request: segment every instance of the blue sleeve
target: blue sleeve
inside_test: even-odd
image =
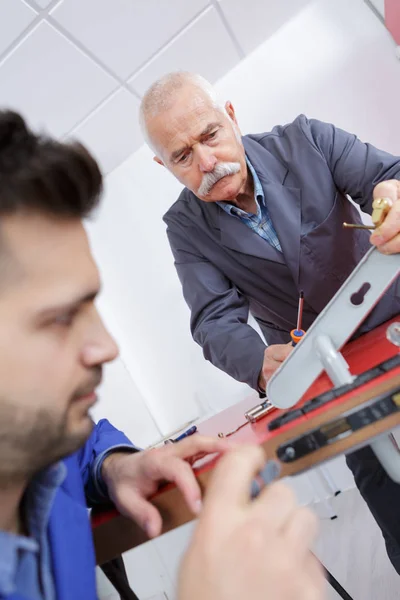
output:
[[[123,433],[111,425],[108,420],[102,419],[95,425],[91,434],[85,445],[80,449],[77,456],[80,469],[84,484],[86,497],[89,506],[109,501],[109,498],[106,486],[101,476],[101,469],[104,459],[113,452],[118,451],[134,452],[141,451]]]
[[[299,120],[303,133],[309,141],[316,147],[326,160],[338,189],[344,193],[350,195],[353,200],[358,203],[364,212],[371,214],[372,210],[373,190],[376,185],[383,181],[394,179],[400,180],[400,157],[392,155],[376,148],[372,145],[361,141],[354,135],[340,129],[330,124],[313,119],[309,120],[303,115]]]

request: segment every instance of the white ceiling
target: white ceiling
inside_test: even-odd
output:
[[[385,0],[370,0],[368,1],[372,4],[382,17],[384,17],[385,11]]]
[[[186,69],[198,72],[214,83],[311,0],[5,0],[0,0],[0,106],[13,108],[21,112],[35,128],[45,129],[57,137],[71,136],[78,137],[91,148],[100,161],[105,172],[111,171],[143,143],[137,122],[138,106],[142,95],[151,82],[164,73],[175,69]]]

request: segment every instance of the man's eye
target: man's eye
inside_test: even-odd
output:
[[[182,164],[183,163],[187,161],[189,155],[187,154],[185,154],[180,157],[178,162]]]
[[[54,324],[61,325],[67,327],[71,326],[77,313],[77,310],[73,310],[58,316],[53,320]]]
[[[212,139],[216,137],[218,130],[217,130],[213,132],[208,135],[208,139]]]

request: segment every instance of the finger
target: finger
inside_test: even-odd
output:
[[[187,463],[193,467],[194,464],[202,459],[207,456],[207,454],[203,452],[196,454],[185,459]]]
[[[127,486],[118,490],[116,497],[113,499],[120,513],[136,522],[147,534],[151,538],[155,537],[161,533],[162,527],[162,518],[156,507],[146,500],[138,492]]]
[[[269,381],[273,375],[282,364],[281,362],[271,361],[271,363],[266,363],[264,367],[263,368],[263,372],[265,383],[266,384],[262,387],[265,391],[269,382]]]
[[[304,600],[320,600],[326,598],[326,589],[327,585],[326,578],[326,572],[319,560],[310,551],[303,562],[303,572],[308,582],[305,586],[307,590],[307,595],[304,595]]]
[[[228,440],[203,436],[197,434],[167,447],[168,450],[171,455],[184,459],[192,457],[199,454],[208,455],[206,454],[223,453],[232,449],[233,447],[232,443]]]
[[[395,254],[400,252],[400,234],[395,235],[390,241],[387,242],[377,246],[379,251],[384,254]]]
[[[289,356],[293,349],[292,345],[286,344],[275,344],[277,345],[272,345],[267,348],[266,352],[266,356],[273,361],[282,362]]]
[[[264,375],[269,376],[273,373],[281,366],[283,361],[277,360],[271,357],[267,357],[264,363],[263,367],[263,371]]]
[[[187,504],[194,514],[198,515],[202,507],[201,490],[198,482],[192,469],[188,463],[177,457],[167,457],[169,458],[160,465],[160,475],[168,481],[175,483],[178,488],[181,492]]]
[[[319,579],[325,580],[326,576],[326,571],[324,567],[318,558],[313,552],[309,551],[305,559],[305,569],[308,573],[311,578],[316,581]]]
[[[394,203],[399,197],[400,188],[398,180],[393,179],[382,182],[378,183],[375,187],[373,191],[373,199],[382,198],[389,198]]]
[[[297,549],[297,553],[308,553],[310,548],[315,540],[318,532],[318,521],[315,515],[308,509],[304,507],[299,507],[294,511],[284,527],[284,534],[286,538],[290,540],[290,545]]]
[[[383,244],[393,239],[400,231],[400,201],[396,200],[393,204],[383,222],[377,229],[373,231],[370,239],[371,243],[379,247]]]
[[[254,446],[241,446],[223,457],[218,463],[215,469],[210,482],[205,499],[203,513],[208,514],[223,515],[229,507],[235,507],[239,508],[248,505],[250,501],[250,495],[251,483],[253,479],[259,472],[265,464],[265,455],[261,448]]]
[[[193,467],[195,464],[207,456],[209,456],[209,453],[204,452],[200,452],[200,453],[194,455],[186,458],[184,460]],[[234,442],[234,440],[229,440],[232,449],[235,447],[239,446],[239,444]]]
[[[276,531],[283,531],[287,526],[290,520],[298,509],[294,492],[288,485],[281,482],[276,482],[264,488],[253,503],[252,510],[253,514],[259,521],[260,527],[264,526],[270,532],[272,527]]]

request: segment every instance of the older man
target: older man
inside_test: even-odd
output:
[[[304,325],[307,329],[355,267],[373,242],[384,253],[400,252],[400,159],[361,142],[354,136],[333,126],[301,115],[288,125],[275,127],[271,132],[241,137],[233,106],[230,102],[220,106],[212,86],[198,75],[180,72],[170,74],[153,84],[144,96],[141,107],[141,121],[146,138],[155,153],[154,159],[169,170],[186,187],[165,216],[168,236],[186,300],[191,310],[191,329],[193,337],[202,347],[206,358],[233,377],[263,392],[269,378],[291,351],[289,331],[295,327],[299,290],[305,291]],[[358,486],[383,531],[389,556],[400,574],[400,488],[389,479],[368,447],[347,458]],[[351,196],[364,212],[371,213],[373,197],[388,197],[394,203],[384,223],[371,237],[363,230],[342,230],[343,221],[360,222],[359,213],[346,196]],[[399,282],[390,288],[362,326],[359,333],[367,331],[400,312]],[[248,325],[249,311],[255,317],[268,343],[267,348],[255,330]]]

